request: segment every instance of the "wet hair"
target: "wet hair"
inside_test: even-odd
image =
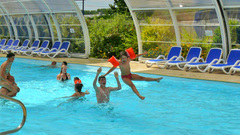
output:
[[[105,76],[101,76],[98,78],[98,82],[99,81],[103,78],[107,79],[106,78]]]
[[[52,61],[51,65],[56,65],[56,61]]]
[[[67,63],[68,62],[64,61],[63,60],[62,65],[66,65],[67,67]]]
[[[13,53],[8,53],[6,57],[9,58],[15,56],[15,54]]]
[[[83,86],[83,84],[81,82],[80,84],[78,83],[76,84],[75,85],[75,89],[80,93]],[[77,79],[78,80],[80,79],[78,77],[74,77],[74,83]]]
[[[122,58],[122,56],[126,56],[128,59],[129,57],[126,51],[121,51],[120,54],[120,58]]]
[[[81,82],[80,84],[78,83],[76,84],[75,85],[75,89],[80,93],[82,89],[83,85]]]
[[[77,79],[78,80],[80,79],[78,77],[74,77],[74,83]]]

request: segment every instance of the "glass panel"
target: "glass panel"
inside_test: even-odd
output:
[[[36,26],[38,30],[39,37],[50,37],[49,29],[48,28],[50,27],[46,26]]]
[[[32,26],[30,26],[31,34],[32,34],[32,38],[36,37],[35,36],[34,30]]]
[[[56,17],[59,24],[76,24],[80,25],[80,22],[76,14],[56,14]]]
[[[4,37],[10,37],[10,35],[9,30],[7,26],[0,26],[0,38],[2,39]]]
[[[231,39],[231,43],[233,48],[236,48],[236,45],[240,45],[240,22],[239,17],[240,19],[240,8],[234,8],[230,9],[226,9],[227,17],[228,15],[229,27]]]
[[[47,25],[48,24],[46,19],[44,15],[32,15],[34,21],[36,25],[41,24],[46,24]]]
[[[146,11],[137,11],[135,12],[138,20],[139,20],[141,26],[142,23],[143,24],[172,24],[172,20],[170,14],[168,10],[150,10]]]
[[[22,15],[14,15],[16,16],[12,16],[13,22],[14,20],[15,25],[26,25],[26,24],[28,21],[28,17],[26,17]]]
[[[240,1],[238,0],[221,0],[223,1],[223,5],[226,6],[233,6],[240,5]]]
[[[26,14],[26,11],[20,3],[16,2],[10,2],[6,3],[2,3],[3,7],[7,10],[9,14],[15,14],[13,13],[22,14]]]
[[[174,28],[173,26],[141,26],[141,33],[142,41],[167,41],[176,42],[176,38]]]
[[[144,57],[151,58],[155,58],[159,56],[159,55],[163,55],[167,56],[169,51],[172,46],[177,46],[177,44],[175,43],[152,43],[147,42],[143,43],[143,52],[148,51],[148,54],[146,55],[144,55]]]
[[[51,9],[52,10],[54,11],[52,12],[65,11],[75,11],[75,8],[74,8],[72,3],[70,1],[66,0],[45,0],[48,5]]]
[[[60,28],[62,36],[62,38],[82,38],[83,36],[83,32],[81,26],[73,26],[61,25]]]
[[[4,14],[4,10],[3,12],[2,7],[0,7],[0,14]]]
[[[180,26],[181,25],[186,25],[184,24],[190,25],[188,24],[195,25],[219,25],[219,24],[217,16],[215,9],[188,9],[184,10],[174,10],[174,12],[176,15],[177,20]]]
[[[5,21],[4,16],[0,16],[0,25],[7,25]]]
[[[49,10],[46,5],[41,1],[43,0],[20,0],[25,7],[28,11],[30,13],[34,13],[45,12],[49,12]]]
[[[130,4],[132,7],[133,8],[166,8],[166,5],[165,0],[128,0]]]
[[[26,26],[16,26],[18,34],[18,36],[24,36],[29,38],[28,35],[28,31]]]
[[[201,44],[206,43],[210,43],[214,44],[218,43],[222,43],[220,28],[219,26],[181,26],[179,27],[180,31],[181,42],[186,43],[197,43]]]
[[[57,38],[58,38],[56,26],[54,25],[52,25],[53,32],[54,38]],[[59,39],[57,39],[57,40],[58,40]]]
[[[171,3],[173,7],[192,7],[207,6],[214,6],[213,2],[211,1],[213,0],[171,0]]]
[[[71,45],[70,43],[69,51],[67,52],[78,53],[85,53],[85,43],[83,38],[78,38],[76,39],[69,39],[71,40],[67,39],[63,39],[63,41],[70,41]]]

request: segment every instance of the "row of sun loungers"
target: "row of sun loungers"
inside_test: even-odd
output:
[[[205,61],[203,58],[200,58],[201,53],[202,49],[199,47],[191,47],[189,50],[185,60],[181,55],[182,48],[178,46],[173,46],[170,50],[167,57],[165,59],[165,56],[161,55],[156,58],[157,59],[147,60],[145,63],[147,67],[151,67],[154,63],[155,64],[161,68],[172,68],[170,67],[175,66],[182,70],[188,71],[192,68],[196,68],[201,72],[212,72],[216,69],[221,70],[225,73],[228,74],[232,74],[236,72],[236,71],[240,71],[240,49],[232,49],[229,54],[227,59],[225,62],[222,58],[221,60],[222,54],[222,49],[220,48],[214,48],[210,49]]]
[[[69,41],[65,41],[62,43],[59,41],[54,42],[51,49],[48,48],[49,42],[48,40],[44,40],[40,46],[40,40],[35,40],[32,45],[33,46],[29,47],[30,41],[31,40],[26,39],[22,44],[20,47],[19,44],[20,40],[19,39],[13,40],[14,39],[10,39],[7,41],[6,39],[2,39],[0,43],[0,51],[3,53],[11,52],[14,53],[26,55],[30,56],[34,55],[43,56],[48,56],[49,58],[53,58],[58,55],[65,55],[70,58],[70,54],[68,52],[69,46],[70,48],[70,43]]]

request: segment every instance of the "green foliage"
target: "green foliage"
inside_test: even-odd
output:
[[[201,57],[205,59],[208,53],[212,46],[209,44],[210,38],[207,36],[205,36],[201,39],[198,38],[196,32],[192,33],[187,32],[184,28],[181,33],[182,41],[182,42],[186,42],[181,45],[182,47],[182,56],[185,57],[186,57],[186,56],[188,52],[191,47],[200,47],[202,48],[202,52]],[[200,43],[198,44],[192,44],[194,43]]]
[[[230,31],[231,39],[231,43],[234,44],[240,44],[240,27],[238,26],[240,23],[236,20],[229,20]],[[220,27],[219,27],[215,29],[214,34],[215,34],[213,38],[213,43],[222,43],[221,34]]]
[[[175,46],[171,44],[170,45],[168,44],[158,44],[160,45],[156,45],[158,46],[153,48],[148,49],[148,54],[144,57],[155,58],[160,55],[164,55],[166,57],[167,56],[169,51],[172,46]]]
[[[147,57],[152,57],[150,58],[156,57],[161,54],[162,55],[163,55],[167,54],[170,49],[173,45],[169,44],[165,44],[158,42],[153,42],[156,41],[171,41],[175,42],[176,38],[173,27],[171,26],[142,26],[141,33],[142,40],[145,41],[143,45],[143,50],[149,51],[148,52],[148,54],[144,56]],[[141,17],[145,20],[147,24],[170,24],[172,23],[163,19],[157,18],[147,17],[142,14],[141,13]]]
[[[112,56],[113,55],[117,57],[119,57],[120,52],[132,46],[136,53],[137,51],[137,39],[134,25],[132,19],[130,19],[130,17],[125,14],[116,14],[110,19],[104,19],[100,18],[99,20],[96,16],[93,20],[88,20],[88,25],[90,37],[91,47],[91,55],[92,57],[103,58],[108,58]]]
[[[112,5],[113,4],[109,4],[109,5],[111,9],[111,13],[114,14],[125,14],[130,15],[130,11],[129,11],[125,2],[123,1],[125,0],[114,0],[114,4]]]

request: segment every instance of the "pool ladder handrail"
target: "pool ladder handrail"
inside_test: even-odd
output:
[[[14,133],[20,130],[24,125],[26,120],[27,114],[26,108],[25,108],[24,104],[20,101],[10,97],[0,94],[0,98],[2,98],[13,102],[17,103],[22,107],[23,113],[23,119],[20,125],[15,129],[3,132],[0,132],[0,135],[9,134]]]

